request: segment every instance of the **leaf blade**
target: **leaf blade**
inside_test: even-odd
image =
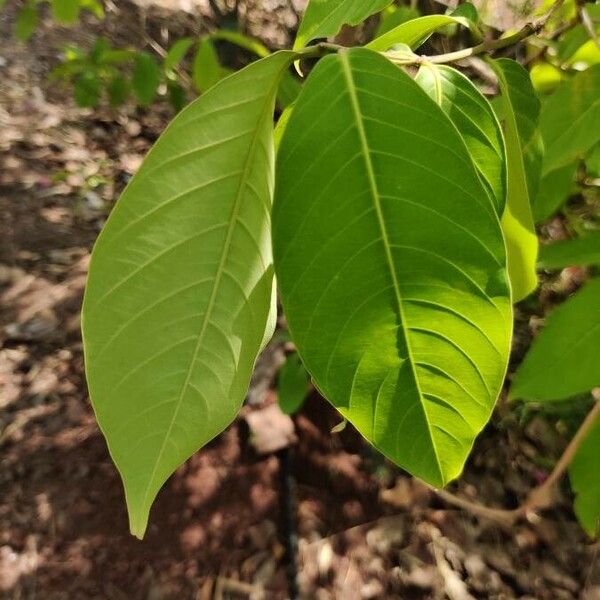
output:
[[[447,66],[429,64],[422,67],[417,74],[416,81],[445,112],[456,126],[464,140],[480,175],[494,202],[498,214],[502,215],[505,206],[507,182],[506,165],[506,150],[500,124],[490,104],[470,80],[457,70]]]
[[[571,163],[580,158],[600,140],[600,63],[580,73],[570,80],[564,82],[548,100],[543,107],[540,120],[540,126],[546,148],[543,170],[544,174]]]
[[[506,367],[510,334],[510,300],[505,275],[504,248],[498,218],[460,138],[447,117],[408,76],[371,50],[355,49],[321,60],[309,77],[291,115],[278,152],[276,196],[273,217],[274,256],[281,297],[293,340],[318,389],[372,444],[402,467],[435,485],[442,485],[459,474],[475,436],[489,416]],[[461,349],[467,338],[485,359],[472,364]],[[324,111],[322,98],[335,98]],[[411,439],[411,448],[401,446],[403,438]],[[460,373],[469,373],[465,389]],[[430,227],[416,225],[425,217]],[[457,341],[457,327],[465,338]],[[436,354],[444,357],[444,368]],[[473,263],[460,262],[468,256]],[[451,267],[446,260],[459,261]]]
[[[531,200],[537,194],[543,149],[537,126],[540,105],[527,72],[517,63],[509,59],[498,59],[491,63],[498,76],[504,113],[504,126],[506,146],[508,183],[506,207],[502,219],[502,225],[506,240],[509,271],[514,301],[518,302],[534,291],[538,284],[536,268],[538,249],[538,243],[531,206]]]
[[[600,452],[600,421],[597,421],[580,446],[569,468],[569,476],[575,496],[574,510],[579,521],[588,535],[593,539],[600,531],[600,479],[597,475],[597,463]]]
[[[414,49],[423,44],[432,34],[441,29],[450,25],[462,25],[470,28],[472,25],[468,20],[460,16],[456,17],[451,15],[427,15],[404,22],[376,38],[366,45],[367,48],[377,51],[387,51],[393,46],[399,44],[405,44]]]
[[[597,359],[597,349],[600,345],[600,277],[590,281],[566,302],[554,310],[548,318],[542,331],[534,341],[524,360],[521,364],[514,377],[510,396],[515,399],[546,401],[562,400],[590,390],[600,384],[600,370]]]
[[[272,111],[280,75],[292,60],[292,53],[278,53],[225,79],[181,113],[166,130],[122,196],[95,246],[84,301],[82,325],[88,384],[95,412],[125,486],[132,534],[143,536],[152,502],[168,475],[195,451],[219,433],[233,420],[245,395],[256,356],[272,332],[273,289],[268,208],[271,202],[273,181]]]
[[[382,10],[391,4],[392,0],[310,0],[304,14],[294,45],[294,51],[303,48],[311,41],[317,38],[325,38],[337,34],[344,25],[357,25],[371,15]]]
[[[539,267],[545,269],[560,269],[572,266],[586,266],[595,265],[600,266],[600,231],[595,231],[578,238],[560,241],[541,246],[539,258]]]

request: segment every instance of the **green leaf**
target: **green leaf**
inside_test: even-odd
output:
[[[598,459],[600,455],[600,420],[597,420],[579,448],[569,468],[569,475],[572,489],[576,496],[574,506],[576,516],[584,529],[591,538],[596,537],[600,532],[600,477],[598,477]]]
[[[480,21],[480,16],[478,11],[476,7],[470,2],[464,2],[458,5],[452,12],[452,16],[457,17],[463,17],[474,24],[478,24]]]
[[[540,249],[539,263],[539,267],[545,269],[560,269],[572,266],[586,266],[595,265],[600,266],[600,231],[595,231],[578,238],[561,241],[546,245],[542,245]]]
[[[168,91],[170,104],[177,113],[184,108],[187,102],[186,94],[184,88],[176,81],[168,80],[167,85]]]
[[[75,79],[74,94],[75,101],[79,107],[93,107],[97,106],[100,100],[101,87],[101,83],[95,71],[91,70],[87,70]]]
[[[110,49],[110,43],[107,39],[103,37],[98,37],[95,41],[92,47],[89,52],[88,56],[90,61],[95,64],[101,64],[104,62],[104,58],[106,54]]]
[[[375,37],[378,37],[391,30],[397,26],[412,19],[418,18],[420,14],[418,10],[408,6],[403,5],[399,6],[391,6],[384,10]]]
[[[596,178],[600,177],[600,144],[597,144],[589,153],[585,160],[586,169],[589,174]]]
[[[96,415],[124,483],[132,533],[141,538],[146,528],[149,509],[160,487],[178,466],[232,422],[244,398],[257,353],[272,334],[274,302],[270,234],[270,209],[273,185],[273,107],[280,76],[294,58],[290,52],[282,52],[257,62],[224,80],[181,112],[164,132],[117,203],[94,248],[82,315],[87,381]]]
[[[37,27],[39,20],[39,14],[35,2],[29,1],[25,5],[18,13],[15,28],[15,32],[18,39],[24,42],[29,39]]]
[[[116,107],[121,106],[128,98],[130,91],[130,85],[126,78],[121,74],[119,73],[114,75],[110,81],[107,89],[111,106]]]
[[[293,353],[287,357],[286,361],[279,372],[277,389],[279,406],[284,413],[288,415],[293,415],[300,409],[308,392],[309,376],[300,359],[297,353]]]
[[[537,127],[540,105],[527,71],[516,62],[509,59],[499,59],[491,63],[499,79],[506,146],[508,182],[506,208],[501,220],[507,248],[509,272],[514,302],[518,302],[530,294],[538,286],[536,268],[538,249],[538,242],[532,214],[531,201],[537,192],[543,149]]]
[[[152,103],[156,97],[161,78],[160,70],[154,56],[146,52],[142,52],[137,55],[133,69],[132,80],[132,87],[139,101],[143,105],[148,105]]]
[[[472,26],[471,22],[463,17],[457,17],[450,15],[430,15],[417,18],[403,23],[380,36],[369,43],[366,47],[376,51],[385,51],[397,44],[405,44],[414,49],[421,45],[435,32],[449,25],[453,25],[460,24],[468,27]]]
[[[251,37],[236,31],[222,29],[210,34],[210,40],[219,41],[225,41],[235,45],[262,58],[266,57],[271,53],[269,49],[259,41]],[[288,71],[285,72],[282,78],[277,98],[278,104],[281,108],[285,108],[294,102],[299,93],[301,85],[299,81]]]
[[[561,400],[589,391],[600,384],[600,362],[598,358],[598,348],[600,348],[600,278],[590,281],[566,302],[554,310],[547,319],[545,326],[540,334],[534,341],[531,348],[514,376],[511,397],[516,399],[546,401]]]
[[[500,124],[490,104],[473,83],[466,77],[454,68],[441,65],[426,64],[418,72],[416,81],[445,112],[456,126],[464,140],[481,178],[492,199],[498,214],[502,215],[505,206],[507,182],[506,163],[506,155],[503,136]]]
[[[325,38],[336,35],[344,25],[356,26],[370,16],[382,10],[393,2],[390,0],[310,0],[307,7],[294,44],[294,50],[302,48],[311,41],[318,38]]]
[[[193,64],[192,76],[194,85],[199,94],[207,91],[219,81],[223,76],[223,71],[219,61],[217,53],[211,40],[207,38],[203,38],[199,40]]]
[[[571,64],[576,61],[576,54],[590,41],[594,43],[590,38],[589,32],[583,24],[579,24],[566,32],[560,39],[556,49],[558,58],[562,63]],[[600,5],[596,4],[588,3],[584,5],[590,18],[592,27],[596,31],[596,35],[600,34]]]
[[[256,55],[262,59],[270,54],[269,50],[262,42],[240,32],[225,29],[221,29],[210,34],[210,40],[217,40],[226,41],[235,45]]]
[[[78,21],[81,6],[79,0],[51,0],[51,6],[54,19],[61,23],[69,25]]]
[[[182,38],[178,40],[171,46],[164,59],[164,69],[166,73],[170,73],[177,68],[188,52],[194,42],[193,38]]]
[[[578,168],[578,164],[568,164],[546,174],[541,180],[538,193],[533,203],[532,209],[535,222],[538,223],[546,220],[556,213],[566,202],[575,189],[575,176]]]
[[[134,51],[126,49],[106,49],[99,58],[100,64],[105,65],[121,65],[129,63],[136,55]]]
[[[544,104],[541,115],[540,124],[546,150],[542,172],[547,173],[583,157],[600,139],[600,65],[595,65],[562,84]]]
[[[294,105],[292,104],[283,110],[276,124],[274,132],[274,138],[275,146],[276,152],[280,145],[285,129],[293,111]]]
[[[444,113],[411,78],[380,55],[365,49],[355,49],[322,59],[310,75],[288,121],[278,153],[276,195],[273,216],[274,257],[281,296],[291,335],[311,376],[326,398],[375,446],[398,465],[438,487],[458,476],[478,432],[488,419],[505,375],[512,325],[504,246],[498,218],[458,132]]]

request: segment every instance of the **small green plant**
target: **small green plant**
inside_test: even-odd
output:
[[[102,37],[96,39],[88,51],[72,44],[63,49],[61,64],[52,71],[51,80],[66,83],[72,87],[75,101],[81,107],[97,107],[106,100],[112,108],[117,108],[133,98],[140,106],[147,106],[165,96],[176,111],[180,110],[189,102],[189,97],[203,93],[233,71],[220,63],[215,43],[232,44],[251,56],[264,58],[271,52],[260,42],[238,31],[231,29],[219,29],[198,38],[185,37],[178,39],[166,50],[151,40],[152,51],[138,51],[128,48],[113,47],[109,41]],[[40,12],[45,4],[50,4],[52,18],[61,25],[71,26],[78,22],[82,10],[88,10],[101,20],[105,15],[103,5],[99,0],[28,0],[18,13],[14,31],[18,39],[26,43],[38,26]],[[298,82],[288,74],[283,80],[277,102],[283,108],[292,102],[298,94]],[[226,19],[227,15],[219,12],[219,16]],[[5,3],[0,1],[0,10]]]
[[[99,0],[26,0],[23,6],[18,13],[15,25],[15,32],[18,38],[23,41],[27,41],[34,32],[37,27],[39,20],[40,9],[45,5],[50,5],[52,16],[58,22],[65,25],[71,25],[77,22],[80,16],[81,11],[85,10],[89,11],[99,18],[103,18],[104,14],[103,3]],[[0,10],[7,1],[5,0],[0,0]]]
[[[221,80],[172,120],[117,203],[94,249],[83,309],[83,329],[87,379],[97,418],[124,483],[132,533],[142,538],[153,500],[164,482],[179,465],[231,423],[243,402],[257,355],[274,334],[277,286],[294,345],[315,386],[364,437],[394,463],[438,488],[459,476],[477,435],[486,424],[505,381],[513,326],[513,304],[533,294],[538,284],[538,245],[535,218],[553,214],[570,194],[576,164],[593,155],[600,140],[600,64],[582,71],[561,67],[561,82],[549,98],[539,99],[527,70],[511,58],[488,58],[501,92],[492,104],[467,76],[448,64],[477,55],[489,55],[528,40],[554,40],[557,15],[570,4],[558,0],[543,15],[512,35],[492,40],[471,5],[463,4],[455,14],[419,17],[405,12],[394,21],[389,1],[320,0],[309,3],[293,49],[268,55]],[[600,289],[595,278],[553,314],[516,376],[511,395],[516,399],[548,401],[588,392],[600,383]],[[598,491],[583,463],[598,450],[596,430],[584,442],[571,468],[582,520],[591,534],[597,525]],[[378,36],[363,47],[347,48],[313,40],[335,35],[345,23],[356,25],[381,9],[385,17]],[[423,56],[414,53],[435,31],[469,30],[474,45],[441,55]],[[273,118],[276,99],[298,83],[289,72],[294,62],[298,71],[309,73],[296,100],[282,113],[274,133]],[[288,391],[306,381],[301,365],[293,357],[279,380],[293,408],[300,400]],[[569,166],[568,185],[561,199],[548,204],[540,189]],[[570,247],[573,254],[597,265],[592,242],[581,240]],[[554,264],[570,262],[569,250],[554,251]],[[550,42],[535,64],[553,61]],[[547,266],[549,249],[540,256]]]

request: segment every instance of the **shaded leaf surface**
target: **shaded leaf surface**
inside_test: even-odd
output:
[[[303,403],[308,391],[309,376],[300,359],[297,353],[293,353],[286,358],[286,360],[279,373],[277,390],[279,406],[284,413],[288,415],[292,415],[299,410]]]
[[[508,265],[514,302],[518,302],[530,294],[537,286],[536,268],[538,249],[538,241],[534,224],[530,200],[536,196],[539,181],[543,148],[537,126],[540,104],[527,71],[515,61],[508,59],[499,59],[492,63],[498,76],[501,93],[501,102],[506,148],[508,181],[506,207],[501,220],[507,247]]]
[[[569,474],[572,488],[576,496],[574,506],[576,515],[581,524],[590,537],[596,536],[600,531],[600,477],[598,477],[598,459],[600,455],[600,420],[595,424],[578,450],[569,468]]]
[[[563,83],[545,103],[541,114],[540,125],[546,149],[544,164],[544,174],[585,156],[586,152],[600,140],[600,65],[596,65],[576,75],[573,79]]]
[[[272,121],[274,100],[281,73],[290,63],[292,53],[277,53],[224,80],[182,112],[165,131],[118,202],[94,248],[83,310],[83,327],[87,378],[94,408],[111,453],[124,481],[132,533],[143,536],[151,503],[165,480],[181,463],[233,421],[245,395],[256,357],[265,340],[272,334],[273,290],[270,233],[270,212],[272,189]]]
[[[540,246],[539,267],[547,269],[559,269],[571,266],[583,266],[596,265],[600,266],[600,231],[596,231],[575,239],[561,241],[546,245]]]
[[[554,310],[548,318],[540,335],[536,338],[514,377],[511,396],[516,399],[547,401],[565,399],[590,390],[600,384],[600,363],[598,359],[598,348],[600,348],[600,277],[589,282],[566,302]]]
[[[362,48],[321,59],[306,83],[289,120],[279,150],[273,224],[275,265],[289,327],[302,359],[319,389],[376,447],[402,467],[433,484],[442,485],[459,474],[475,438],[489,417],[506,369],[511,327],[511,310],[502,237],[498,218],[457,131],[443,112],[410,77],[376,53]]]
[[[577,164],[568,164],[565,166],[557,169],[546,174],[541,180],[537,196],[533,203],[532,209],[535,222],[538,223],[549,218],[563,206],[569,198],[570,194],[576,189],[575,184],[575,179],[577,168]]]
[[[499,215],[503,213],[505,204],[507,180],[505,150],[503,136],[500,124],[490,104],[470,80],[454,68],[446,66],[425,65],[418,72],[416,80],[427,93],[444,111],[456,126],[464,140],[484,184],[489,191]]]

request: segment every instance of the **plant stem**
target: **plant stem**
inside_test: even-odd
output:
[[[546,508],[552,505],[554,487],[565,473],[575,456],[582,443],[594,425],[600,417],[600,387],[592,391],[596,402],[561,456],[549,477],[540,485],[532,490],[524,502],[518,508],[511,510],[490,508],[477,503],[466,500],[444,490],[433,489],[435,493],[444,501],[467,511],[476,516],[489,519],[508,527],[512,526],[519,518],[527,517],[536,510]]]
[[[405,52],[399,53],[392,51],[384,53],[391,61],[402,65],[419,64],[426,62],[437,64],[453,62],[474,56],[480,54],[491,52],[512,46],[540,32],[545,26],[549,20],[560,8],[563,4],[565,0],[557,0],[545,15],[534,21],[526,24],[523,28],[511,35],[506,37],[491,41],[485,41],[475,46],[443,54],[431,56],[421,56],[407,57]]]
[[[575,456],[582,443],[600,416],[600,387],[591,392],[596,400],[596,403],[587,415],[580,427],[565,450],[548,478],[539,486],[532,491],[526,500],[519,509],[522,514],[526,513],[537,508],[544,508],[548,506],[552,503],[552,489],[565,473]]]

